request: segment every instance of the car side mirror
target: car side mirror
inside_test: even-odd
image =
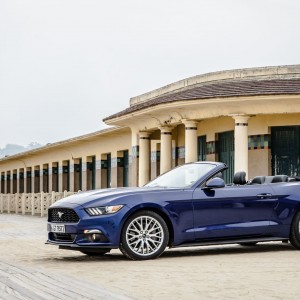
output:
[[[224,180],[218,177],[214,177],[216,178],[213,178],[206,182],[205,188],[208,189],[223,188],[225,187],[225,183]]]

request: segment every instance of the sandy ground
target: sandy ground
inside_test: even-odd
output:
[[[148,261],[131,261],[127,259],[116,249],[103,257],[92,258],[75,251],[61,250],[54,246],[44,244],[47,236],[46,227],[46,219],[38,217],[0,214],[0,262],[28,270],[38,271],[53,277],[64,276],[79,285],[81,281],[84,286],[90,285],[99,288],[103,287],[114,295],[128,297],[134,299],[300,299],[300,251],[296,251],[289,244],[275,243],[262,243],[254,247],[243,247],[239,245],[233,245],[186,248],[167,250],[159,259]]]

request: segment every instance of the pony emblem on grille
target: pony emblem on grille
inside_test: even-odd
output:
[[[59,218],[61,219],[61,218],[64,213],[63,212],[59,212],[57,213]]]

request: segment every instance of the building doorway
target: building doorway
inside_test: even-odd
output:
[[[233,182],[234,168],[234,131],[230,131],[226,132],[220,133],[218,135],[218,160],[221,162],[225,163],[228,167],[228,168],[224,173],[224,180],[227,184]]]
[[[87,163],[87,190],[94,190],[96,187],[96,157],[94,156],[90,157],[89,156],[89,160]]]
[[[271,127],[271,157],[272,175],[278,175],[299,176],[300,174],[300,126],[281,126],[277,127]]]
[[[206,159],[206,135],[202,136],[198,136],[198,161],[205,161]]]

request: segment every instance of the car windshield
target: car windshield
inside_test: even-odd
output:
[[[145,185],[145,187],[153,187],[176,188],[184,188],[192,186],[194,182],[195,182],[205,175],[207,173],[216,167],[214,164],[209,164],[193,163],[178,167],[162,175]]]

